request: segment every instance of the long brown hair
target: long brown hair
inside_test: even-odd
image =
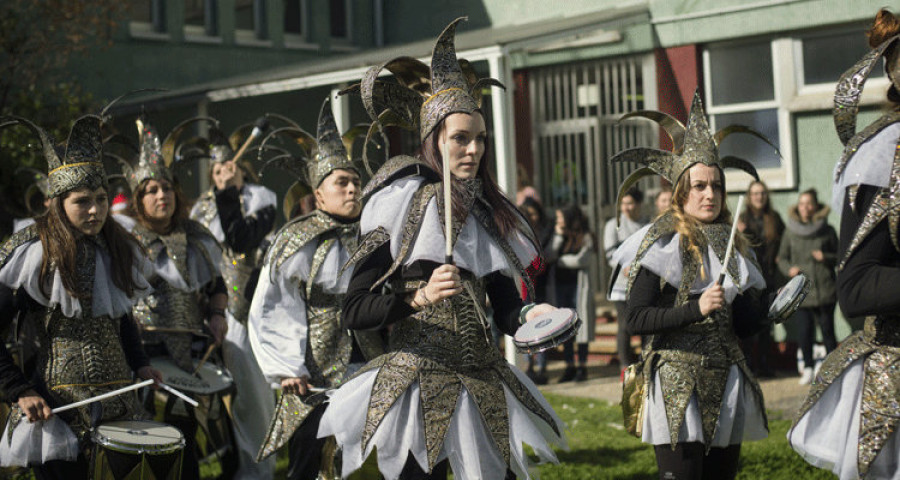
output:
[[[484,196],[493,210],[493,219],[503,237],[520,228],[530,228],[529,224],[521,215],[513,204],[501,192],[487,166],[489,143],[485,138],[485,149],[475,175],[482,179]],[[445,125],[446,116],[435,127],[423,142],[420,155],[442,178],[443,172],[441,156],[439,145],[439,136]],[[451,191],[453,215],[459,218],[466,212],[462,212],[462,193],[457,183],[451,183]],[[472,113],[482,115],[480,110]]]
[[[866,33],[869,45],[874,49],[884,42],[900,33],[900,20],[890,10],[882,8],[877,13],[872,26]],[[900,93],[892,83],[887,94],[888,100],[894,104],[894,108],[900,108]],[[896,44],[885,53],[885,58],[887,58],[898,48]],[[900,79],[893,79],[894,83]]]
[[[81,298],[81,292],[78,291],[76,269],[78,251],[77,244],[78,234],[65,213],[63,202],[72,192],[70,191],[51,199],[47,214],[35,219],[36,225],[42,245],[43,255],[39,279],[42,292],[49,297],[49,293],[44,290],[48,285],[48,279],[52,278],[54,270],[59,272],[66,291],[75,298]],[[111,272],[114,285],[131,297],[134,293],[136,286],[132,274],[132,268],[135,262],[135,251],[141,248],[133,237],[117,223],[107,216],[100,233],[106,241],[112,261]]]
[[[748,194],[753,187],[758,185],[762,187],[766,197],[766,201],[760,213],[763,219],[763,237],[766,242],[774,242],[779,240],[781,232],[779,230],[780,219],[771,207],[770,191],[765,183],[759,180],[752,180],[748,187]],[[752,208],[748,203],[739,215],[739,219],[747,225],[753,212]]]
[[[702,249],[708,245],[701,231],[702,222],[688,214],[684,210],[684,204],[687,202],[691,187],[690,169],[687,169],[676,183],[673,193],[673,199],[669,209],[673,214],[676,220],[676,232],[681,235],[681,247],[687,249],[698,263],[702,266]],[[716,166],[722,183],[722,205],[719,215],[712,223],[720,223],[731,225],[733,218],[726,201],[727,193],[724,174],[720,168]],[[742,233],[738,231],[735,236],[735,247],[742,255],[747,256],[749,243]],[[701,274],[706,275],[701,269]]]
[[[147,220],[147,216],[142,204],[142,200],[146,193],[146,189],[147,185],[151,179],[146,179],[141,181],[135,190],[132,199],[126,213],[142,225],[147,228],[152,230],[152,226]],[[189,219],[189,210],[187,200],[177,182],[168,182],[173,191],[175,200],[175,209],[169,225],[169,230],[177,226],[182,224]]]

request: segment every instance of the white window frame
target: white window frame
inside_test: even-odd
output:
[[[254,0],[251,4],[254,11],[254,28],[249,30],[245,29],[237,29],[235,26],[235,43],[241,46],[264,47],[271,47],[273,44],[270,38],[259,38],[256,31],[258,22],[260,22],[260,18],[257,18],[255,10],[257,1],[262,1],[264,5],[263,12],[264,15],[268,15],[268,11],[272,6],[268,0]],[[267,19],[262,20],[267,22]],[[269,36],[267,31],[267,37]],[[269,27],[266,23],[267,28]]]
[[[710,125],[713,131],[719,130],[714,115],[775,109],[778,125],[778,143],[781,155],[781,166],[776,168],[757,168],[760,178],[770,189],[777,190],[792,189],[797,187],[797,167],[794,160],[791,114],[788,103],[794,95],[794,67],[790,47],[790,39],[775,38],[773,39],[756,39],[749,41],[727,42],[717,43],[716,47],[738,45],[763,41],[768,41],[770,45],[773,65],[773,82],[774,96],[771,100],[719,105],[713,103],[710,57],[709,48],[704,48],[702,57],[704,77],[704,89],[706,102],[706,111],[710,118]],[[730,171],[726,171],[726,181],[730,191],[742,191],[747,189],[753,178],[746,173]]]
[[[318,49],[319,46],[308,41],[310,29],[309,20],[309,9],[308,0],[298,0],[301,13],[301,34],[284,32],[284,45],[286,48],[299,49]],[[282,17],[282,22],[285,20]]]
[[[204,23],[206,16],[211,15],[215,16],[216,31],[216,35],[209,35],[206,31],[206,26],[188,25],[185,19],[184,26],[184,38],[186,42],[203,43],[222,43],[221,31],[220,14],[217,7],[214,7],[212,12],[207,11],[207,7],[211,6],[207,1],[203,1],[203,5]]]
[[[162,32],[154,30],[152,18],[150,22],[133,21],[129,21],[128,25],[129,29],[129,35],[133,38],[147,40],[170,40],[170,34],[167,27],[165,31]],[[151,16],[155,15],[156,13],[152,7],[152,1],[151,3]],[[162,20],[164,25],[168,27],[168,23],[164,17]],[[165,18],[165,8],[163,11],[163,15]]]

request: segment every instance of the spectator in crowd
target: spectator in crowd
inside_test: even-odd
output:
[[[554,231],[554,226],[540,202],[533,197],[526,197],[519,207],[530,223],[544,252],[550,249]],[[546,352],[539,352],[528,357],[528,367],[526,373],[536,384],[541,385],[546,384],[548,380],[546,376]],[[548,301],[548,277],[546,268],[536,275],[533,279],[535,287],[535,303],[544,303]],[[534,370],[537,363],[537,371]]]
[[[797,313],[797,323],[799,327],[799,342],[805,365],[799,383],[810,384],[814,376],[813,345],[815,338],[815,325],[819,324],[827,352],[833,351],[837,344],[834,331],[834,311],[836,300],[836,275],[835,271],[838,243],[836,230],[826,222],[830,207],[819,204],[816,189],[810,189],[801,193],[797,204],[790,209],[787,228],[781,242],[777,262],[781,273],[789,277],[793,277],[801,273],[807,274],[811,282],[810,291]]]

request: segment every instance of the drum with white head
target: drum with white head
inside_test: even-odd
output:
[[[573,309],[557,309],[538,316],[522,325],[515,334],[513,342],[518,352],[531,354],[540,352],[560,345],[575,336],[582,322]]]

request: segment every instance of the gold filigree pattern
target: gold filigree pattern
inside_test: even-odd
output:
[[[256,457],[256,461],[260,462],[277,452],[282,446],[286,445],[309,414],[315,407],[322,403],[325,397],[318,395],[311,396],[306,399],[298,395],[287,393],[283,393],[277,405],[264,441]]]

